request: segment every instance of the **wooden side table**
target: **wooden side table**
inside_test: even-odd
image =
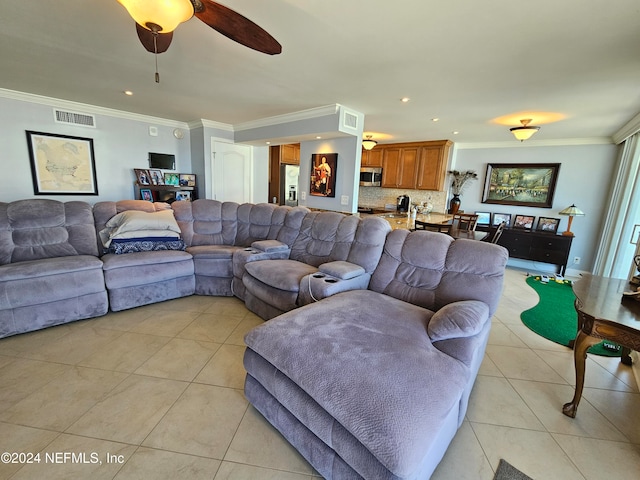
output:
[[[603,340],[608,340],[618,343],[623,347],[621,361],[626,364],[631,365],[629,354],[631,349],[640,351],[640,302],[632,299],[623,299],[623,292],[630,290],[628,281],[624,279],[616,279],[585,274],[582,278],[573,284],[573,291],[576,297],[575,306],[578,316],[578,333],[573,345],[576,376],[576,384],[575,393],[572,401],[563,406],[563,413],[570,417],[575,418],[577,410],[583,391],[587,351],[589,347]]]

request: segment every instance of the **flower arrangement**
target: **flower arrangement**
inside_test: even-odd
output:
[[[478,176],[476,172],[471,170],[463,171],[452,170],[448,172],[453,178],[451,185],[451,189],[453,194],[457,195],[461,194],[465,186],[469,180],[476,180]]]

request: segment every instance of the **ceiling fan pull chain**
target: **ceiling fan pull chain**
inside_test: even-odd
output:
[[[159,83],[160,79],[158,69],[158,64],[157,57],[158,59],[157,44],[157,34],[158,33],[154,32],[154,46],[155,66],[155,83]]]

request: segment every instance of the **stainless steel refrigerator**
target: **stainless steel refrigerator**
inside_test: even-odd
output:
[[[298,206],[298,192],[299,188],[298,184],[299,180],[299,173],[300,167],[297,165],[288,165],[284,164],[280,166],[280,194],[281,204],[292,206]]]

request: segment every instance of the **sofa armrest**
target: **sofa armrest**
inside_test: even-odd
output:
[[[364,268],[356,264],[345,261],[334,261],[323,264],[318,267],[321,273],[343,280],[348,280],[365,274]]]
[[[299,291],[298,300],[298,306],[305,305],[339,293],[354,290],[362,290],[367,289],[371,276],[368,272],[351,278],[343,279],[320,272],[307,275],[301,279]]]
[[[244,273],[246,264],[251,262],[263,260],[289,259],[290,249],[288,248],[281,250],[264,251],[251,247],[246,248],[235,251],[233,255],[233,276],[241,279]]]
[[[258,241],[254,241],[251,245],[252,248],[261,252],[265,252],[269,253],[276,252],[289,251],[290,247],[284,243],[277,240],[262,240]]]

